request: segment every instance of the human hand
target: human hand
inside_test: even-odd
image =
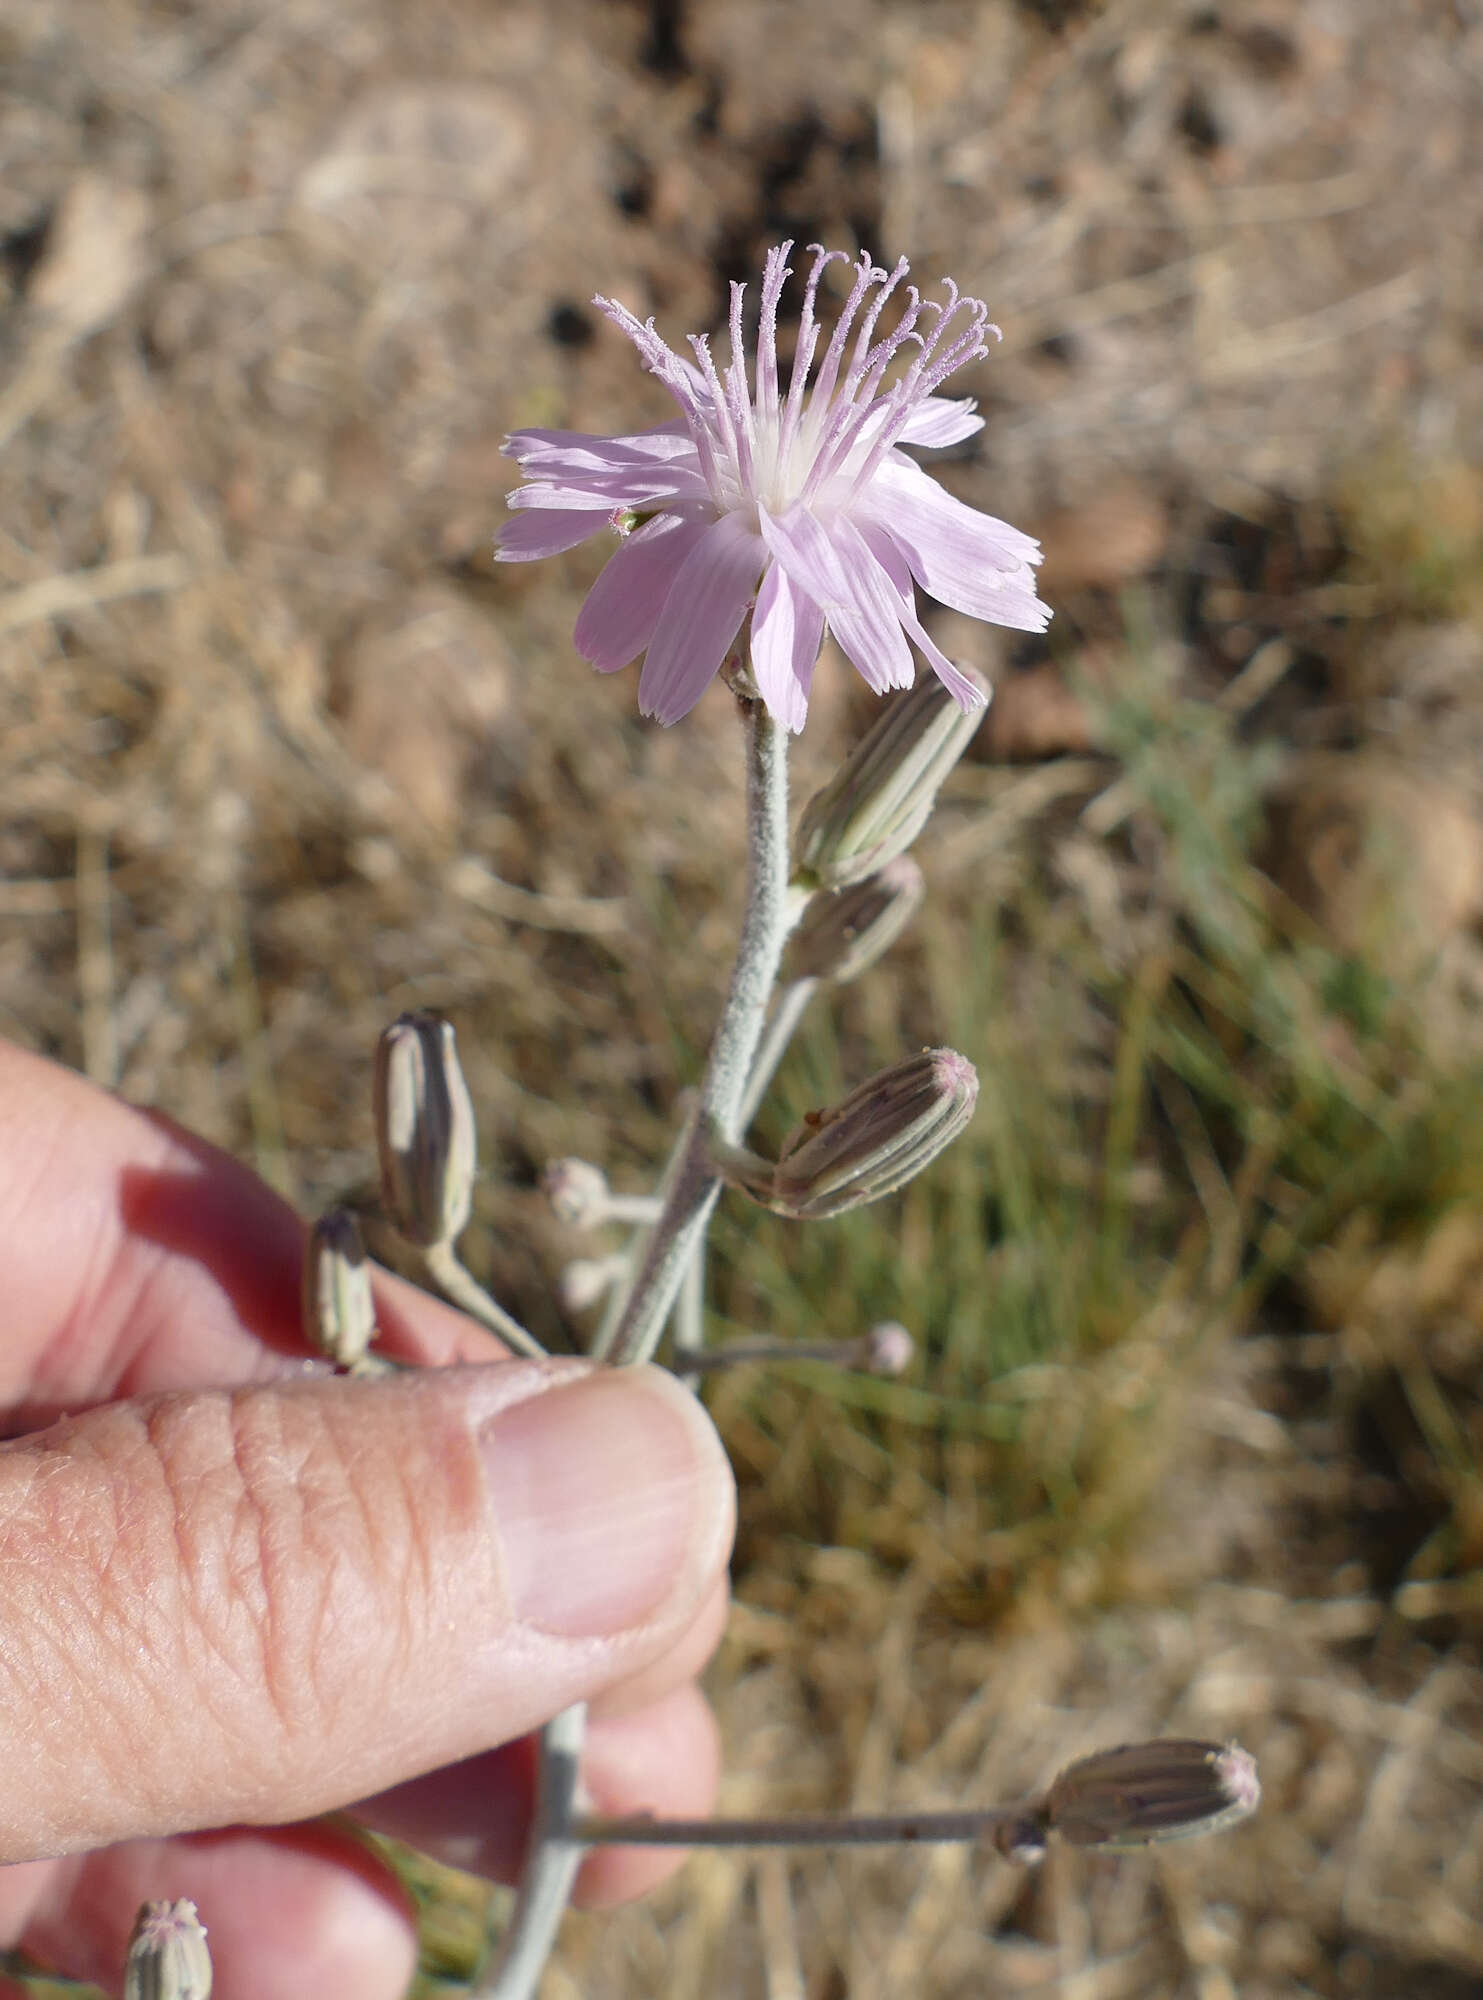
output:
[[[527,1732],[574,1700],[593,1704],[583,1778],[599,1812],[708,1812],[718,1765],[713,1718],[693,1682],[723,1625],[734,1488],[720,1444],[698,1403],[661,1371],[511,1360],[473,1323],[390,1276],[377,1281],[383,1351],[426,1371],[352,1381],[306,1361],[299,1331],[300,1224],[272,1191],[226,1155],[40,1059],[0,1043],[0,1232],[5,1318],[0,1364],[0,1770],[0,1941],[68,1974],[116,1987],[134,1911],[145,1898],[192,1897],[208,1924],[219,2000],[400,2000],[415,1958],[408,1904],[393,1876],[346,1832],[300,1821],[358,1800],[357,1817],[462,1867],[509,1880],[518,1867],[534,1772]],[[580,1899],[602,1903],[642,1892],[674,1864],[655,1851],[608,1849],[588,1858]]]

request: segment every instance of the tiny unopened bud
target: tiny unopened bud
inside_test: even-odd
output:
[[[306,1241],[303,1274],[303,1321],[308,1343],[342,1368],[353,1368],[364,1360],[377,1331],[370,1271],[358,1222],[352,1211],[336,1207],[318,1218],[311,1227]]]
[[[1235,1744],[1223,1745],[1197,1740],[1171,1739],[1100,1751],[1071,1765],[1056,1778],[1046,1798],[1046,1822],[1064,1839],[1075,1846],[1121,1848],[1215,1832],[1239,1822],[1255,1810],[1261,1796],[1255,1761]]]
[[[909,856],[901,853],[874,874],[843,889],[816,891],[788,943],[788,974],[794,978],[814,978],[842,984],[856,978],[889,949],[924,899],[925,881],[920,868]]]
[[[146,1902],[139,1911],[126,1956],[124,1976],[124,2000],[211,2000],[212,1970],[205,1932],[194,1903],[188,1900]]]
[[[891,1379],[900,1377],[911,1367],[915,1354],[915,1343],[909,1330],[899,1322],[890,1321],[877,1324],[869,1329],[863,1339],[866,1372]]]
[[[911,689],[893,699],[831,780],[806,804],[797,828],[796,866],[799,879],[808,885],[836,889],[863,880],[910,847],[931,814],[939,787],[965,750],[984,715],[989,693],[988,683],[969,672],[985,701],[965,712],[935,674],[921,677]]]
[[[839,1104],[807,1115],[786,1140],[763,1199],[778,1213],[805,1220],[829,1218],[892,1193],[920,1172],[964,1128],[975,1106],[979,1082],[972,1064],[954,1050],[945,1049],[926,1050],[881,1072],[855,1088]]]
[[[434,1012],[407,1012],[385,1030],[378,1045],[374,1077],[374,1106],[383,1203],[395,1227],[408,1241],[426,1247],[453,1242],[469,1221],[476,1167],[477,1141],[472,1103],[457,1058],[452,1024]]]
[[[602,1170],[589,1162],[576,1158],[563,1158],[549,1162],[542,1173],[542,1187],[557,1218],[568,1225],[584,1229],[599,1227],[608,1217],[611,1200],[609,1185]]]

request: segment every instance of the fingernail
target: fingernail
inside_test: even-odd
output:
[[[512,1608],[520,1622],[564,1638],[611,1636],[644,1623],[687,1585],[698,1596],[723,1554],[720,1541],[731,1525],[731,1478],[718,1438],[699,1403],[664,1370],[640,1367],[605,1371],[528,1398],[500,1412],[481,1432],[481,1443]]]

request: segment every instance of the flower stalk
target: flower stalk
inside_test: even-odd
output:
[[[649,1233],[610,1341],[601,1350],[607,1360],[620,1365],[649,1360],[655,1351],[691,1260],[697,1255],[723,1183],[710,1157],[709,1132],[732,1144],[739,1138],[747,1090],[787,933],[789,919],[786,733],[761,702],[742,704],[747,737],[748,891],[736,961],[698,1098],[692,1110],[663,1199],[664,1209]]]
[[[1239,1746],[1192,1739],[1163,1739],[1095,1752],[1063,1770],[1044,1795],[1016,1806],[928,1812],[806,1815],[766,1818],[692,1820],[585,1816],[573,1822],[572,1837],[590,1845],[734,1847],[989,1842],[1008,1858],[1027,1863],[1043,1858],[1051,1835],[1080,1848],[1120,1850],[1227,1830],[1256,1812],[1261,1793],[1255,1760]]]

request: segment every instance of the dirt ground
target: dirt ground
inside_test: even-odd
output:
[[[629,431],[668,413],[590,298],[613,294],[671,336],[720,324],[727,288],[782,237],[872,253],[985,297],[1005,338],[967,381],[989,424],[941,473],[961,496],[1043,536],[1052,639],[1013,644],[942,617],[939,638],[1001,679],[972,798],[1035,819],[1107,759],[1088,700],[1140,616],[1157,624],[1190,697],[1235,706],[1287,761],[1270,801],[1271,877],[1322,932],[1396,976],[1443,955],[1451,1047],[1482,1048],[1475,932],[1483,903],[1483,14],[1473,0],[981,0],[429,0],[10,0],[0,23],[0,1028],[234,1147],[306,1208],[365,1189],[374,1037],[405,1006],[452,1012],[497,1171],[482,1198],[476,1254],[536,1330],[569,1338],[549,1282],[565,1244],[534,1189],[544,1158],[577,1151],[632,1179],[659,1156],[679,1079],[713,1017],[741,867],[737,759],[723,690],[671,733],[639,723],[631,674],[598,680],[571,650],[571,621],[597,556],[496,569],[489,551],[515,471],[499,444],[522,424]],[[1308,1272],[1287,1321],[1203,1350],[1116,1572],[1039,1574],[989,1621],[949,1576],[954,1491],[881,1474],[877,1525],[919,1511],[887,1568],[786,1505],[740,1399],[731,1406],[745,1501],[738,1611],[715,1681],[729,1747],[728,1808],[1013,1797],[1091,1746],[1162,1731],[1238,1737],[1261,1758],[1267,1804],[1255,1825],[1222,1840],[1120,1860],[1060,1855],[1036,1878],[955,1850],[758,1864],[701,1858],[644,1911],[574,1923],[550,1995],[818,1996],[1452,2000],[1483,1992],[1483,1425],[1469,1436],[1473,1541],[1425,1602],[1398,1599],[1410,1520],[1332,1389],[1334,1360],[1436,1289],[1463,1397],[1483,1402],[1478,1227],[1441,1252],[1420,1229]],[[801,796],[867,711],[833,660],[799,751]],[[1086,827],[1060,846],[1064,893],[1094,903],[1109,879]],[[964,815],[939,857],[946,895],[990,892]],[[1360,866],[1355,829],[1383,815],[1390,863]],[[1398,1545],[1392,1565],[1354,1524],[1370,1504]]]

